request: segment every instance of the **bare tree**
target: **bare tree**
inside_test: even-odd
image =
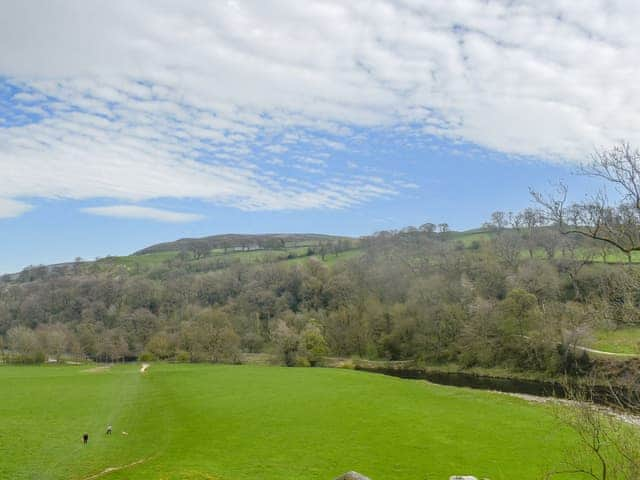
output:
[[[515,230],[520,232],[524,239],[530,258],[534,258],[534,251],[538,244],[539,230],[543,223],[543,218],[542,214],[539,210],[531,208],[527,208],[517,215],[513,217],[512,225]]]
[[[514,269],[518,264],[521,251],[521,240],[515,232],[508,231],[496,236],[492,240],[492,246],[495,254],[501,262]]]
[[[562,259],[558,261],[558,267],[559,271],[567,273],[571,282],[574,292],[575,300],[582,300],[582,294],[578,280],[578,275],[585,265],[592,263],[594,256],[594,252],[580,248],[581,246],[576,240],[575,236],[568,236],[565,245],[565,252],[569,255],[563,255]]]
[[[579,478],[590,478],[596,480],[634,480],[640,477],[640,433],[637,428],[624,423],[618,415],[597,406],[592,401],[599,382],[594,374],[580,389],[566,383],[564,387],[570,401],[569,403],[556,405],[555,414],[562,424],[577,435],[578,441],[565,450],[565,458],[560,467],[547,473],[544,479],[565,478],[567,474],[581,475]]]
[[[584,202],[567,204],[567,185],[560,183],[555,194],[547,196],[533,190],[530,191],[535,201],[542,206],[547,220],[557,225],[562,233],[573,233],[609,244],[626,254],[630,262],[632,252],[640,250],[640,150],[634,149],[627,143],[622,143],[608,150],[596,151],[592,156],[590,162],[582,166],[579,171],[580,174],[605,180],[609,184],[613,184],[622,198],[621,202],[615,206],[610,203],[606,192],[602,190]]]
[[[189,249],[193,255],[194,259],[199,259],[204,258],[210,254],[211,248],[209,244],[205,241],[197,241],[190,245]]]
[[[513,214],[510,212],[496,211],[491,214],[491,220],[485,224],[486,227],[499,233],[505,229],[512,224],[513,218]]]

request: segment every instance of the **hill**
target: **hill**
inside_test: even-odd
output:
[[[79,262],[53,267],[34,267],[0,279],[0,334],[10,353],[10,361],[35,362],[65,354],[80,358],[111,360],[136,357],[204,361],[236,358],[238,353],[278,352],[283,363],[299,365],[313,364],[321,354],[458,364],[464,367],[501,368],[552,375],[570,373],[582,376],[593,367],[588,358],[573,359],[570,341],[577,337],[580,346],[619,345],[633,349],[629,327],[640,325],[636,299],[640,270],[637,265],[620,265],[611,251],[604,257],[581,239],[562,237],[547,229],[531,233],[519,230],[452,232],[429,232],[408,228],[355,239],[311,234],[254,235],[224,235],[159,244],[129,256],[107,257],[95,262]],[[188,244],[194,250],[165,250]]]
[[[337,241],[348,237],[319,234],[291,234],[280,233],[276,234],[228,234],[216,235],[199,238],[185,238],[170,242],[159,243],[145,248],[134,253],[134,255],[141,255],[153,253],[187,251],[203,248],[210,250],[221,249],[227,249],[244,251],[249,250],[295,247],[302,247],[327,242]]]

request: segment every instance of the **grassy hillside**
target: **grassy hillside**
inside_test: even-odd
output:
[[[224,234],[198,238],[187,238],[174,241],[161,243],[147,247],[135,253],[137,255],[164,252],[168,252],[187,251],[197,245],[205,244],[211,250],[227,248],[228,249],[249,249],[257,246],[272,245],[281,248],[299,247],[311,245],[316,245],[322,241],[335,241],[346,237],[320,234]]]
[[[362,249],[354,248],[337,254],[331,253],[326,255],[324,260],[317,254],[309,255],[307,247],[289,247],[276,250],[271,249],[248,251],[231,251],[225,252],[220,249],[213,250],[207,257],[200,259],[187,259],[187,263],[194,266],[201,265],[203,270],[207,270],[206,265],[214,265],[219,262],[221,266],[237,262],[251,264],[282,262],[293,264],[300,264],[312,258],[323,262],[330,266],[342,261],[358,257],[362,254]],[[129,270],[143,270],[164,265],[177,257],[180,252],[159,252],[144,254],[103,258],[96,263],[106,266],[120,265],[125,267]]]
[[[574,439],[567,432],[559,431],[547,408],[498,394],[446,387],[346,370],[324,369],[292,369],[269,367],[153,364],[144,375],[133,365],[93,370],[86,367],[0,367],[3,396],[0,406],[0,478],[25,479],[85,479],[106,469],[135,463],[128,468],[110,473],[108,479],[216,479],[237,480],[330,479],[353,468],[377,480],[444,479],[457,472],[495,479],[540,479],[540,473],[557,462],[563,447]],[[110,438],[104,434],[104,427],[111,421],[115,432]],[[83,447],[80,436],[86,431],[90,434],[89,444]]]
[[[589,344],[593,348],[599,350],[616,353],[631,354],[636,354],[640,353],[640,328],[623,328],[616,330],[603,330],[597,331],[594,335],[594,340]]]

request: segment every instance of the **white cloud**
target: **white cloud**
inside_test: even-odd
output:
[[[166,222],[177,223],[198,221],[204,218],[202,215],[185,213],[147,207],[132,205],[116,205],[112,206],[83,208],[82,211],[90,214],[120,218],[133,219],[145,219]]]
[[[0,218],[11,218],[19,216],[25,213],[33,208],[32,206],[26,203],[10,199],[0,198]]]
[[[288,148],[282,145],[269,145],[265,147],[265,151],[266,150],[272,153],[278,154],[283,153],[288,151]]]
[[[350,161],[344,177],[336,177],[333,170],[287,162],[292,170],[280,169],[281,177],[274,177],[265,168],[274,154],[304,150],[310,159],[348,148],[349,141],[371,128],[410,135],[413,142],[428,141],[428,135],[446,136],[511,154],[530,155],[557,161],[576,161],[597,146],[605,146],[623,138],[640,144],[640,95],[638,58],[640,54],[640,4],[632,1],[486,1],[480,0],[387,1],[257,2],[145,1],[75,2],[43,0],[32,2],[4,2],[0,7],[0,74],[20,90],[12,95],[12,112],[0,111],[0,197],[5,198],[38,197],[84,199],[103,197],[132,201],[160,198],[199,198],[248,210],[263,209],[343,208],[381,197],[388,197],[414,185],[378,183],[360,175],[367,167]]]
[[[24,92],[16,93],[12,98],[12,100],[20,102],[33,102],[46,100],[46,97],[44,95]]]

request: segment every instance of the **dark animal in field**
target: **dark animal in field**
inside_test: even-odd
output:
[[[82,437],[83,439],[83,443],[86,445],[88,442],[89,437],[88,433],[84,433]]]

